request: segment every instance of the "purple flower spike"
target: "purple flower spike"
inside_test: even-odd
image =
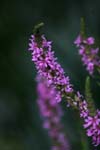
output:
[[[64,132],[63,131],[63,126],[61,122],[61,118],[63,114],[62,110],[59,104],[58,102],[57,104],[56,98],[57,92],[53,86],[48,86],[48,81],[44,80],[43,79],[39,77],[41,79],[38,79],[37,92],[38,90],[38,99],[37,101],[39,108],[41,116],[43,119],[43,127],[48,130],[49,137],[51,138],[53,144],[52,145],[51,150],[69,150],[69,144]]]
[[[99,48],[95,48],[93,47],[95,43],[95,39],[92,37],[85,38],[85,39],[80,36],[82,35],[79,35],[78,38],[77,37],[74,43],[79,49],[79,55],[83,56],[82,57],[83,66],[84,65],[86,66],[86,70],[88,71],[90,75],[94,75],[93,74],[96,68],[100,68],[100,58],[98,54],[99,50]]]
[[[46,121],[45,121],[43,126],[48,129],[50,137],[53,139],[57,140],[58,143],[59,139],[62,144],[61,139],[63,139],[63,136],[59,136],[58,133],[60,127],[59,125],[59,128],[52,128],[56,126],[52,126],[55,124],[55,125],[59,124],[60,118],[62,113],[61,112],[57,102],[60,102],[64,96],[67,100],[67,106],[72,106],[78,109],[80,113],[80,117],[84,119],[84,123],[83,127],[85,128],[87,132],[87,136],[92,137],[92,139],[94,146],[98,146],[100,143],[100,111],[98,110],[97,109],[96,115],[92,116],[90,114],[87,102],[85,101],[79,92],[78,91],[76,95],[72,85],[70,84],[70,80],[68,76],[66,77],[63,69],[59,63],[57,62],[57,58],[54,57],[54,53],[52,50],[51,41],[47,41],[45,37],[40,35],[38,40],[36,36],[32,35],[30,41],[29,45],[29,49],[32,53],[32,61],[34,62],[39,75],[39,76],[43,77],[43,82],[45,78],[45,81],[43,85],[42,85],[41,81],[38,88],[39,95],[38,104],[40,107],[40,111],[42,116],[46,117]],[[79,35],[75,42],[74,42],[79,49],[79,53],[82,57],[83,64],[85,65],[87,70],[90,74],[91,76],[94,72],[94,68],[99,67],[100,69],[100,58],[98,55],[99,49],[97,48],[91,47],[94,43],[94,38],[90,37],[89,37],[85,39]],[[66,150],[62,148],[64,146],[58,147],[59,143],[58,145],[52,147],[52,149],[56,150]],[[46,80],[48,82],[45,84]]]
[[[96,146],[100,145],[100,112],[98,109],[95,116],[91,116],[87,106],[87,102],[84,100],[80,105],[80,117],[82,117],[84,121],[84,125],[82,126],[87,130],[86,133],[87,131],[87,136],[92,137],[92,142],[94,146]]]
[[[57,58],[54,57],[54,53],[55,52],[51,51],[52,46],[51,48],[51,44],[52,42],[51,41],[47,41],[45,37],[44,36],[43,34],[40,38],[41,40],[41,42],[39,43],[37,43],[36,37],[33,35],[32,34],[29,45],[29,50],[33,51],[32,52],[32,61],[35,63],[37,71],[38,71],[38,73],[46,79],[48,80],[48,84],[51,85],[53,84],[57,90],[58,88],[59,90],[59,92],[57,96],[58,97],[60,98],[57,98],[58,102],[60,102],[62,97],[63,97],[63,93],[66,93],[68,95],[73,92],[73,89],[71,83],[70,85],[70,80],[68,76],[66,77],[63,69],[59,63],[57,62]]]

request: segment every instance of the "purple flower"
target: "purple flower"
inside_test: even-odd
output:
[[[82,57],[83,66],[84,65],[86,66],[86,70],[88,71],[90,75],[94,75],[93,74],[96,68],[100,68],[100,58],[98,54],[99,50],[99,48],[94,48],[95,40],[93,37],[83,38],[82,37],[80,34],[77,39],[76,37],[76,39],[74,43],[79,49],[79,55],[83,56]]]
[[[87,136],[91,137],[90,136],[92,137],[92,139],[94,146],[98,146],[100,143],[100,112],[98,109],[95,116],[90,116],[86,117],[84,121],[85,123],[84,124],[84,128],[87,128]]]
[[[89,62],[87,66],[87,70],[89,71],[90,75],[92,75],[94,70],[94,66],[93,62]]]
[[[86,101],[85,100],[81,102],[79,107],[80,113],[80,117],[85,118],[89,115],[88,105]]]
[[[82,42],[82,37],[83,36],[79,35],[78,36],[74,42],[74,45],[75,43],[78,48]]]
[[[90,45],[94,44],[95,40],[93,37],[89,37],[82,42],[88,45]]]
[[[38,85],[37,84],[38,99],[37,101],[39,108],[41,116],[43,119],[43,127],[48,130],[49,137],[51,138],[53,144],[51,149],[53,150],[55,149],[60,150],[64,150],[69,149],[69,144],[64,132],[63,131],[63,126],[61,122],[61,118],[63,114],[62,110],[59,104],[58,102],[57,104],[56,98],[57,92],[54,87],[49,85],[48,87],[48,81],[43,79],[39,77],[37,81]]]
[[[84,99],[84,101],[80,103],[80,117],[82,117],[84,121],[84,125],[82,126],[86,129],[87,135],[87,136],[92,137],[92,142],[94,146],[96,146],[100,145],[100,112],[98,109],[95,116],[91,116],[87,106],[88,106],[86,101]]]
[[[61,101],[61,97],[63,97],[63,94],[66,93],[68,95],[73,92],[73,89],[71,83],[70,85],[70,80],[68,76],[66,77],[63,69],[59,63],[57,62],[57,58],[54,57],[54,53],[55,52],[51,51],[52,46],[51,48],[51,44],[52,42],[51,41],[47,41],[45,37],[44,36],[43,34],[40,38],[41,40],[41,42],[39,43],[37,43],[37,40],[35,36],[33,35],[32,34],[29,45],[29,50],[33,51],[32,52],[32,61],[35,63],[36,67],[37,70],[39,74],[48,80],[48,84],[50,85],[53,84],[57,90],[58,88],[59,90],[59,92],[57,96],[58,97],[57,100],[59,102]]]
[[[98,115],[95,117],[96,116],[91,116],[89,111],[87,102],[84,100],[82,100],[83,98],[78,91],[76,95],[72,87],[71,83],[70,85],[70,80],[68,76],[66,77],[63,69],[59,63],[57,62],[57,58],[54,57],[54,53],[51,49],[51,41],[47,41],[45,37],[44,36],[40,36],[38,41],[36,36],[32,35],[30,41],[29,46],[29,50],[33,51],[32,52],[32,61],[34,62],[39,75],[40,76],[47,81],[46,86],[48,88],[45,88],[45,81],[43,85],[39,85],[38,90],[40,87],[39,94],[40,96],[38,100],[38,105],[39,103],[41,115],[49,119],[47,119],[44,123],[44,127],[48,129],[50,137],[51,137],[58,140],[58,131],[55,127],[54,130],[51,130],[55,123],[59,124],[59,117],[61,114],[60,108],[55,108],[55,104],[56,106],[58,104],[56,103],[61,101],[62,97],[65,97],[67,100],[67,106],[73,106],[78,109],[80,113],[80,117],[83,118],[84,122],[84,126],[87,130],[87,135],[92,137],[93,143],[96,146],[100,144],[100,123],[98,118],[100,118],[100,111],[98,111]],[[91,75],[93,74],[95,67],[100,67],[100,60],[97,54],[98,54],[98,48],[89,47],[94,43],[94,38],[90,37],[86,39],[84,39],[80,36],[78,36],[78,37],[74,43],[79,47],[79,52],[82,57],[83,64],[84,64]],[[94,122],[94,126],[93,123],[94,121],[92,119],[93,117],[98,119]],[[53,146],[53,149],[57,149],[57,146]],[[55,111],[60,113],[59,115],[55,113]],[[52,120],[50,116],[54,116]],[[51,123],[49,120],[50,119],[51,119]],[[50,89],[52,88],[53,90]]]

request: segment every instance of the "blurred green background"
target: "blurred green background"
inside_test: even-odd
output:
[[[80,30],[80,18],[83,17],[85,18],[86,26],[88,33],[98,39],[100,38],[100,0],[1,0],[0,3],[0,150],[50,150],[50,141],[46,131],[42,129],[42,123],[36,102],[36,91],[35,87],[36,85],[35,81],[36,71],[34,65],[31,61],[31,54],[27,51],[29,38],[32,32],[34,25],[41,22],[41,21],[45,23],[43,30],[47,38],[53,41],[53,49],[59,61],[65,70],[66,74],[70,76],[72,85],[74,84],[75,89],[81,91],[81,93],[84,93],[84,84],[86,76],[88,75],[85,69],[82,65],[80,57],[78,56],[78,52],[73,42],[77,36]],[[78,118],[74,111],[66,108],[66,104],[62,104],[65,114],[63,120],[65,127],[66,132],[71,146],[71,150],[88,150],[93,148],[90,144],[91,140],[88,139],[88,143],[86,145],[82,145],[82,139],[80,131],[82,126],[78,122]],[[93,95],[97,107],[100,108],[100,96],[99,91],[100,89],[92,79],[92,87]]]

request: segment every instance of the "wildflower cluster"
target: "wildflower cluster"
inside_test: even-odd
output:
[[[98,56],[99,48],[95,48],[94,46],[95,42],[95,39],[93,37],[83,38],[83,36],[79,35],[74,42],[79,49],[79,55],[83,56],[82,57],[82,61],[85,66],[86,66],[86,70],[88,71],[90,75],[94,75],[93,74],[95,70],[95,69],[100,70],[100,57]]]
[[[83,126],[86,130],[87,131],[87,135],[88,137],[92,137],[92,143],[94,146],[98,146],[100,143],[100,111],[98,110],[97,110],[95,115],[93,116],[91,115],[89,110],[88,107],[87,103],[84,99],[80,104],[80,108],[79,106],[80,110],[79,108],[80,113],[80,117],[83,118],[83,122],[84,122]]]
[[[32,35],[30,41],[29,46],[29,50],[32,51],[32,61],[35,63],[38,74],[48,81],[48,87],[51,86],[53,86],[54,90],[56,90],[55,99],[54,97],[53,101],[51,100],[50,99],[51,103],[60,102],[63,96],[66,98],[67,98],[68,105],[74,106],[79,110],[80,114],[84,121],[84,128],[88,128],[87,129],[87,135],[92,137],[93,141],[93,144],[96,146],[100,144],[100,137],[99,130],[100,128],[99,115],[98,115],[94,113],[94,117],[90,115],[88,105],[86,101],[84,101],[79,93],[79,91],[76,95],[75,92],[72,85],[71,85],[69,81],[70,81],[68,76],[66,77],[63,69],[59,63],[57,62],[57,58],[54,57],[54,53],[51,49],[51,41],[47,41],[45,37],[40,35]],[[82,38],[80,35],[75,42],[80,49],[80,53],[84,54],[83,60],[84,60],[85,65],[87,65],[87,68],[90,73],[91,74],[92,74],[94,70],[94,66],[97,65],[99,66],[99,62],[98,58],[93,54],[97,54],[98,52],[98,50],[94,49],[93,51],[91,48],[92,53],[88,52],[87,54],[87,51],[86,46],[92,46],[90,45],[94,44],[94,38],[91,37],[86,39],[87,40],[82,40]],[[96,118],[94,122],[93,120],[91,125],[90,122],[89,118]],[[90,133],[91,129],[93,129],[93,133],[91,134],[92,135],[88,134],[89,131]],[[90,55],[88,57],[88,53],[92,55]],[[45,111],[41,112],[42,113]],[[95,125],[92,124],[94,123]]]
[[[45,37],[43,35],[39,37],[39,41],[38,39],[37,41],[38,37],[37,37],[34,35],[32,35],[30,40],[31,42],[29,44],[29,50],[33,51],[32,52],[32,61],[35,63],[36,67],[37,70],[39,74],[48,80],[48,84],[51,85],[51,84],[55,85],[56,88],[60,90],[59,91],[57,95],[57,101],[60,102],[62,97],[64,93],[68,93],[66,94],[68,95],[73,92],[73,90],[72,86],[69,81],[69,76],[65,77],[63,68],[60,65],[57,61],[57,58],[54,57],[54,53],[55,52],[51,51],[51,43],[52,43],[51,41],[47,41]]]
[[[48,86],[48,82],[47,80],[43,80],[43,78],[38,77],[37,88],[38,95],[38,99],[37,102],[39,107],[40,113],[43,119],[43,127],[47,129],[48,131],[49,137],[51,138],[53,145],[52,143],[53,147],[52,145],[52,150],[67,150],[67,149],[69,150],[69,146],[67,138],[63,131],[63,126],[61,122],[61,118],[63,114],[62,110],[59,103],[57,103],[55,98],[56,96],[56,90],[52,87],[54,86]]]

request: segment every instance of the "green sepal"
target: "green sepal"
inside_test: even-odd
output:
[[[38,34],[40,29],[40,28],[44,26],[44,23],[42,22],[34,26],[33,32],[34,34]]]

